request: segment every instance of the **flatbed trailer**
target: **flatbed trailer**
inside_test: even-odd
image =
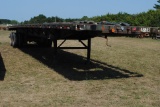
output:
[[[58,22],[60,23],[55,23],[37,24],[19,25],[10,26],[9,25],[8,30],[15,31],[10,34],[11,44],[11,46],[16,47],[21,47],[25,46],[28,42],[33,42],[37,43],[37,45],[45,47],[52,47],[52,41],[55,52],[54,50],[54,55],[56,55],[58,49],[87,49],[87,58],[88,62],[90,60],[91,44],[91,38],[95,37],[102,34],[101,32],[103,31],[96,29],[97,25],[94,23],[89,22],[87,23],[68,22]],[[77,46],[71,47],[62,47],[63,43],[67,40],[77,40],[85,47],[75,47]],[[58,47],[57,41],[60,40],[64,40]],[[88,41],[86,45],[83,41],[83,40],[87,40]]]
[[[53,43],[54,53],[56,56],[58,48],[59,49],[87,49],[87,61],[91,60],[90,59],[91,47],[91,38],[98,37],[108,38],[107,37],[107,36],[112,35],[139,35],[142,33],[140,29],[142,29],[140,27],[132,26],[126,26],[112,25],[108,25],[104,23],[96,23],[88,21],[89,22],[56,22],[52,23],[36,24],[32,24],[18,25],[10,26],[9,25],[8,30],[15,31],[10,34],[11,44],[11,46],[16,47],[21,47],[25,46],[28,42],[35,42],[37,45],[45,47],[52,47],[52,43]],[[77,40],[85,47],[75,47],[77,46],[71,47],[62,47],[63,43],[67,40]],[[58,39],[59,40],[64,40],[59,46],[57,43]],[[87,40],[87,44],[84,43],[83,40]]]

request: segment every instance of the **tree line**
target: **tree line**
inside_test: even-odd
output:
[[[19,22],[15,20],[4,19],[0,19],[0,24],[18,24]]]
[[[79,20],[81,20],[77,18],[77,19],[70,18],[66,19],[61,18],[57,16],[47,17],[45,15],[41,14],[37,15],[39,16],[35,16],[29,20],[27,20],[23,22],[20,23],[25,24],[39,24],[46,23],[59,22],[70,22]]]
[[[138,26],[160,26],[160,10],[150,10],[147,12],[143,12],[136,14],[131,14],[120,12],[117,14],[111,14],[109,13],[105,15],[92,17],[91,20],[97,21],[98,22],[102,21],[106,20],[104,21],[119,22],[125,22],[131,24],[129,25]]]
[[[98,22],[105,21],[114,22],[116,23],[121,22],[125,22],[131,24],[129,25],[138,26],[160,26],[160,10],[150,10],[147,12],[143,12],[136,14],[129,14],[124,12],[120,12],[116,14],[107,13],[106,15],[97,16],[91,17],[84,16],[81,18],[74,18],[76,19],[70,18],[64,19],[56,16],[50,17],[46,17],[45,15],[41,14],[32,18],[31,19],[27,21],[21,22],[23,24],[38,24],[38,23],[40,24],[44,23],[61,22],[67,22],[87,20]]]
[[[28,24],[39,23],[43,23],[60,22],[68,22],[86,20],[91,20],[97,22],[106,21],[118,23],[116,22],[125,22],[133,26],[145,26],[160,27],[160,0],[157,0],[157,4],[156,4],[152,7],[156,9],[154,10],[150,10],[146,12],[142,12],[137,14],[129,14],[124,12],[120,12],[116,14],[107,13],[106,15],[97,16],[91,17],[84,16],[81,18],[75,18],[77,19],[70,18],[64,19],[59,17],[53,16],[55,17],[46,17],[45,15],[41,14],[38,16],[36,16],[27,21],[21,22],[23,24]]]
[[[47,17],[45,15],[41,14],[37,16],[32,17],[30,20],[27,20],[23,22],[20,22],[22,24],[37,24],[57,22],[67,22],[87,20],[98,22],[105,21],[114,22],[118,23],[119,22],[124,22],[128,23],[133,26],[150,26],[155,27],[159,26],[160,28],[160,10],[158,9],[156,10],[150,10],[146,12],[142,12],[137,14],[129,14],[124,12],[120,12],[116,14],[107,13],[107,14],[99,16],[90,17],[84,16],[81,18],[68,18],[64,19],[57,16]],[[16,24],[20,23],[18,21],[14,20],[2,19],[0,19],[0,24]]]

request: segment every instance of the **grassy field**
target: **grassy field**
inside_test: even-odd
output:
[[[88,64],[86,64],[86,50],[59,50],[56,57],[53,56],[53,52],[54,52],[52,48],[39,48],[35,46],[30,46],[20,49],[16,48],[12,48],[9,43],[10,41],[8,37],[10,33],[9,31],[0,31],[0,54],[1,52],[0,61],[0,107],[42,107],[46,106],[51,107],[98,107],[160,107],[160,40],[153,40],[150,38],[145,38],[141,39],[137,38],[119,37],[109,37],[109,43],[111,47],[106,46],[106,40],[102,38],[96,38],[92,39],[92,43],[91,62]],[[80,45],[77,41],[68,41],[63,45],[69,46]]]

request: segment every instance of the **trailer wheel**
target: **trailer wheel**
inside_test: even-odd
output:
[[[11,42],[10,45],[14,47],[17,45],[17,40],[16,33],[12,32],[10,35]]]
[[[12,47],[13,45],[13,33],[11,33],[9,37],[11,41],[10,44]]]
[[[18,45],[18,35],[17,37],[16,33],[12,33],[11,45],[14,47],[17,47]]]

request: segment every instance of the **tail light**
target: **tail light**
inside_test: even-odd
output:
[[[134,28],[131,29],[134,31],[136,31],[137,30],[135,26]]]
[[[102,31],[105,31],[105,28],[102,24]]]
[[[115,31],[114,27],[113,29],[112,27],[111,32],[114,33]]]

